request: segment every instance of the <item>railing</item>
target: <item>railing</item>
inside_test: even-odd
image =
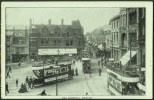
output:
[[[115,72],[120,73],[118,74],[126,75],[126,74],[130,76],[137,76],[137,69],[136,65],[131,65],[131,67],[129,66],[123,66],[119,64],[121,63],[113,62],[107,62],[107,68],[114,71]]]

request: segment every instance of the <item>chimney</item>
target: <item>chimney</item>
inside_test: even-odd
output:
[[[63,25],[64,20],[62,18],[61,21],[61,25]]]
[[[51,19],[49,19],[48,22],[49,25],[51,25]]]
[[[30,26],[32,26],[32,19],[30,19]]]
[[[15,36],[15,27],[13,27],[13,36]]]

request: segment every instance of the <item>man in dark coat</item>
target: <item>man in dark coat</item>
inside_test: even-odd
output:
[[[18,77],[16,80],[16,88],[18,85]]]
[[[8,83],[7,81],[5,88],[6,88],[6,92],[9,93],[8,84]]]
[[[78,69],[77,68],[75,69],[76,75],[77,77],[78,75]]]
[[[43,90],[40,95],[44,95],[43,96],[47,95],[45,91],[46,90]]]
[[[98,69],[99,75],[100,76],[101,76],[101,72],[102,72],[101,68]]]
[[[26,79],[26,83],[28,83],[29,79],[27,75]]]

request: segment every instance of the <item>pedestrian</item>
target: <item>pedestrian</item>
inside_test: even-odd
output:
[[[5,78],[9,77],[10,79],[9,70],[7,73],[7,77]]]
[[[21,65],[19,60],[18,66],[20,66]]]
[[[9,70],[11,73],[12,71],[11,66],[10,65]]]
[[[32,83],[33,79],[32,81],[32,75],[30,78],[30,87],[32,90]]]
[[[100,61],[98,59],[98,65],[100,65]]]
[[[8,84],[8,82],[6,82],[6,86],[5,89],[6,87],[6,92],[9,93]]]
[[[16,88],[18,85],[18,77],[16,80]]]
[[[99,75],[100,76],[101,76],[101,72],[102,72],[101,68],[98,69]]]
[[[28,80],[28,89],[32,88],[31,87],[31,82],[32,81]]]
[[[32,78],[32,90],[34,87],[34,78]]]
[[[86,92],[86,95],[88,95],[88,92]]]
[[[29,80],[28,75],[25,80],[26,82],[27,84]]]
[[[45,88],[41,93],[40,95],[44,96],[47,95],[45,91]]]
[[[75,69],[76,75],[77,77],[78,75],[78,69],[77,68]]]

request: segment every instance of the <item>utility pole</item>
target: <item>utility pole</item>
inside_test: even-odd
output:
[[[56,71],[56,96],[58,96],[58,81],[57,78],[58,78],[58,70]],[[59,53],[60,51],[59,51],[59,39],[58,39],[58,51],[57,52],[58,52],[58,57],[59,57]],[[58,65],[58,62],[59,60],[57,60],[57,65]],[[57,69],[59,69],[57,68]],[[59,58],[58,59],[59,59]]]
[[[129,40],[130,52],[130,62],[129,65],[130,65],[129,68],[130,71],[131,63],[131,33],[129,33],[129,37],[130,41]]]
[[[111,57],[113,58],[113,32],[112,35],[112,53]]]

